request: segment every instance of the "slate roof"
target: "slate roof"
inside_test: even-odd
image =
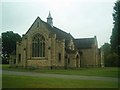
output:
[[[65,45],[66,45],[71,41],[69,40],[74,39],[72,35],[69,33],[67,33],[55,27],[53,27],[53,31],[56,35],[56,38],[59,39],[65,39]]]
[[[52,27],[47,23],[43,21],[42,22],[44,23],[48,30],[51,30],[49,31],[55,34],[56,34],[56,38],[59,40],[65,39],[65,45],[67,45],[71,39],[74,39],[72,35],[69,33],[65,32],[62,30],[54,26]]]
[[[76,39],[74,40],[76,45],[78,49],[86,49],[91,48],[92,44],[96,43],[95,42],[95,39],[93,38],[79,38],[81,39]]]

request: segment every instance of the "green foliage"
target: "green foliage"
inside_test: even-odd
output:
[[[3,32],[2,35],[2,56],[3,54],[2,59],[3,64],[4,63],[8,63],[8,61],[7,61],[9,57],[10,54],[14,52],[15,54],[16,48],[16,42],[21,40],[21,36],[19,34],[15,33],[12,31],[6,31],[8,32]]]
[[[114,11],[113,16],[114,23],[113,21],[114,26],[112,31],[111,40],[110,39],[111,44],[111,48],[112,52],[114,52],[118,54],[120,57],[120,50],[119,52],[120,48],[120,1],[118,0],[115,4],[114,9],[113,7]]]
[[[113,53],[111,52],[111,48],[110,44],[106,43],[101,47],[101,48],[104,53],[104,62],[105,66],[110,67],[117,67],[119,62],[118,60],[119,58],[117,54],[115,53]]]
[[[119,63],[118,59],[119,61],[118,56],[116,53],[111,53],[107,56],[105,66],[112,66],[117,67]]]
[[[109,43],[105,43],[101,48],[103,52],[104,50],[104,54],[105,58],[104,56],[105,60],[107,58],[105,57],[111,53],[111,48]]]
[[[113,19],[114,23],[113,21],[114,26],[112,30],[112,34],[110,40],[110,44],[106,43],[101,47],[102,52],[103,50],[104,56],[104,62],[105,66],[113,67],[114,65],[115,67],[118,66],[119,68],[120,64],[120,0],[118,0],[117,2],[116,0],[115,6],[113,8],[114,12],[113,13]]]
[[[109,59],[108,61],[107,56],[111,53],[110,49],[111,50],[110,44],[109,43],[105,43],[101,48],[104,53],[104,62],[105,66],[107,66],[109,62]]]
[[[116,1],[116,2],[113,8],[114,12],[113,13],[113,19],[114,23],[113,21],[114,26],[112,30],[112,34],[110,39],[111,47],[111,53],[106,54],[108,55],[105,54],[104,61],[105,59],[105,65],[108,66],[120,66],[119,63],[120,65],[120,60],[119,62],[120,56],[120,0]]]

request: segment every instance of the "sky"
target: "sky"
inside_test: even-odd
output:
[[[97,36],[98,43],[98,47],[100,47],[105,43],[110,42],[110,37],[112,32],[113,24],[113,18],[112,16],[114,4],[116,0],[2,0],[0,4],[0,12],[3,14],[0,14],[0,23],[2,26],[1,28],[0,26],[1,31],[0,33],[8,31],[12,31],[21,35],[22,37],[22,34],[25,34],[37,17],[38,16],[44,21],[46,22],[48,20],[46,19],[50,10],[53,21],[53,25],[68,33],[69,33],[75,38],[90,38],[96,36]]]

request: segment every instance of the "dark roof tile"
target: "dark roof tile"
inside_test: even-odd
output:
[[[74,40],[76,45],[78,49],[84,49],[91,48],[92,44],[94,44],[95,41],[94,38],[82,38],[80,39],[76,39]]]

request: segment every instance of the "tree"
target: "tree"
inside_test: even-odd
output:
[[[118,61],[118,55],[115,53],[110,53],[110,54],[106,56],[105,65],[106,66],[114,67],[118,67],[119,62]]]
[[[19,34],[15,33],[12,31],[6,31],[8,32],[3,32],[2,35],[2,63],[8,63],[8,61],[10,54],[16,51],[16,42],[21,40],[21,36]]]
[[[103,43],[105,44],[101,47],[104,52],[104,54],[106,57],[109,53],[110,54],[111,51],[110,50],[111,48],[109,43]]]
[[[111,51],[111,45],[109,43],[105,43],[101,48],[104,53],[104,62],[105,66],[110,67],[114,67],[112,66],[117,67],[119,62],[118,61],[118,55],[116,53],[112,52]]]
[[[104,44],[101,48],[104,53],[104,62],[105,66],[108,66],[109,61],[107,57],[108,57],[108,55],[112,52],[110,50],[111,48],[109,43],[104,43]]]
[[[114,11],[113,16],[114,23],[113,21],[114,26],[112,30],[111,41],[110,39],[111,45],[111,51],[117,53],[120,57],[120,50],[119,52],[120,48],[120,1],[118,0],[115,4],[114,9],[113,7]]]

